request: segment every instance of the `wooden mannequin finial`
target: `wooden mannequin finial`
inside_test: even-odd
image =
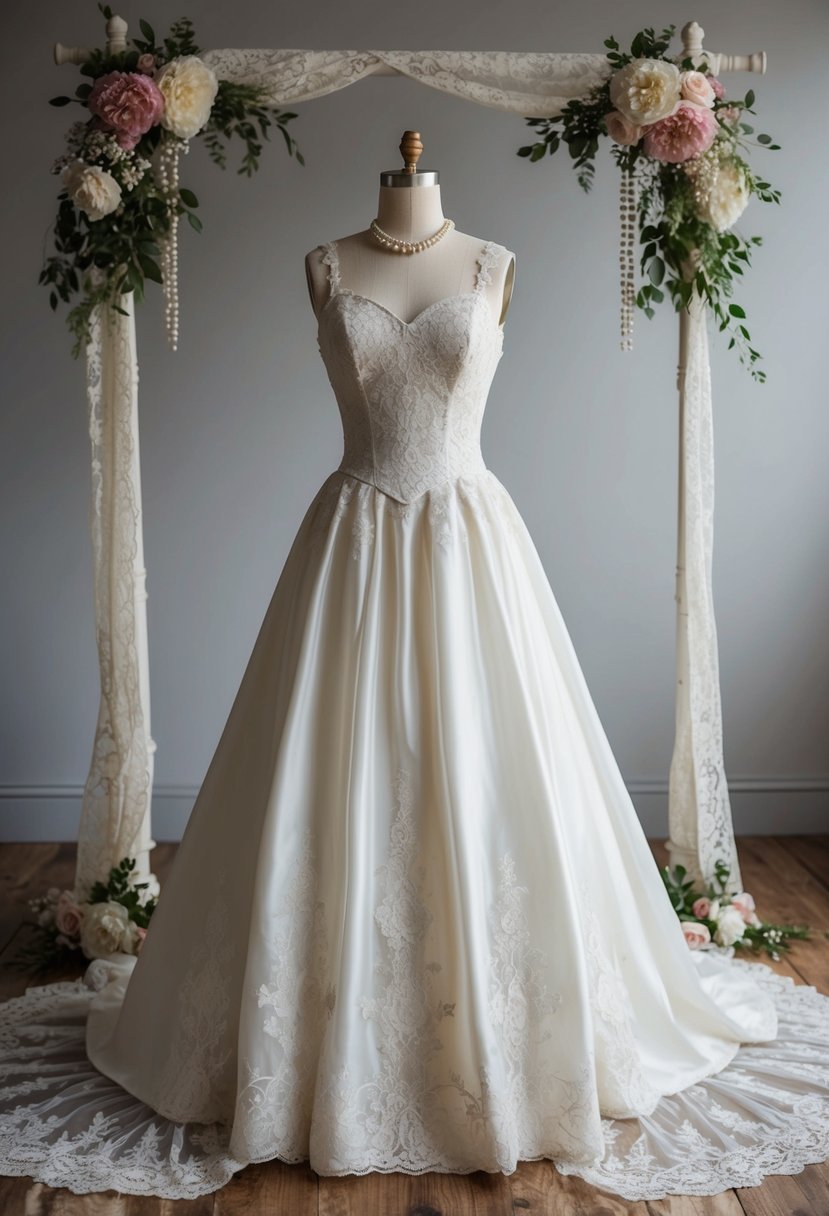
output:
[[[403,134],[399,149],[404,160],[404,172],[414,174],[417,170],[417,162],[423,150],[423,145],[421,141],[419,132],[407,130]]]

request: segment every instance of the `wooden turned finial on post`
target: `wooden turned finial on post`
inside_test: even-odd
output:
[[[417,162],[423,150],[423,145],[421,141],[419,132],[407,130],[403,134],[399,148],[404,161],[404,167],[403,172],[413,174],[417,172]]]
[[[767,65],[766,52],[759,52],[748,55],[728,55],[720,53],[705,52],[703,48],[704,30],[697,22],[689,22],[682,28],[683,57],[691,59],[696,67],[703,63],[707,64],[710,71],[716,75],[728,71],[748,71],[764,75]]]
[[[697,22],[693,21],[688,23],[682,28],[681,35],[683,46],[684,58],[691,58],[695,64],[704,58],[703,46],[704,30]]]
[[[111,55],[119,53],[126,50],[128,25],[124,19],[117,15],[113,15],[106,23],[107,45],[107,53]]]

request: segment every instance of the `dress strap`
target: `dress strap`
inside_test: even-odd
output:
[[[320,261],[328,268],[327,277],[330,287],[331,294],[334,294],[340,290],[340,284],[341,280],[338,255],[335,241],[330,241],[318,247],[324,251]]]
[[[500,259],[504,247],[492,241],[486,241],[483,246],[477,258],[479,266],[475,281],[474,292],[478,293],[492,281],[492,269]]]

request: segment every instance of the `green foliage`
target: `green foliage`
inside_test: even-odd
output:
[[[287,129],[287,124],[297,116],[294,112],[273,111],[260,103],[261,91],[252,86],[221,80],[208,123],[202,134],[210,159],[222,169],[227,165],[226,144],[236,137],[244,144],[245,151],[237,173],[251,176],[258,169],[264,141],[270,139],[270,129],[273,125],[281,132],[289,155],[294,156],[302,166],[305,162],[297,144]]]
[[[689,307],[695,288],[702,295],[721,331],[727,331],[729,350],[736,347],[739,358],[757,382],[765,381],[765,372],[757,366],[761,356],[751,342],[744,309],[732,300],[734,284],[741,280],[761,237],[743,237],[733,229],[720,233],[697,215],[692,182],[682,165],[665,164],[649,158],[640,144],[624,146],[613,143],[610,151],[620,171],[632,175],[638,191],[638,221],[642,283],[635,297],[636,305],[649,319],[655,315],[654,306],[670,300],[676,310]],[[534,129],[535,142],[518,148],[516,154],[534,164],[566,144],[581,188],[590,191],[594,178],[595,160],[601,140],[607,136],[604,118],[612,109],[609,78],[582,100],[570,100],[557,118],[526,117],[525,122]],[[769,134],[754,135],[754,127],[742,121],[745,113],[753,114],[755,95],[750,89],[742,101],[718,100],[713,107],[720,125],[715,143],[717,154],[740,168],[749,192],[761,202],[780,203],[780,192],[753,174],[744,156],[749,146],[775,151],[780,147]],[[613,36],[605,40],[606,55],[612,74],[637,58],[656,58],[674,62],[668,52],[676,28],[670,25],[658,33],[650,26],[636,35],[626,53]],[[684,59],[677,66],[689,70],[696,65]],[[702,63],[698,70],[707,71],[709,65]]]

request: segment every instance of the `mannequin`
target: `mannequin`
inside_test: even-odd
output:
[[[386,250],[368,228],[336,241],[343,285],[356,294],[368,297],[409,325],[423,309],[444,298],[473,290],[482,240],[453,228],[430,248],[407,255]],[[417,170],[416,163],[422,147],[418,133],[406,131],[400,146],[405,162],[405,169],[382,172],[376,219],[382,231],[405,241],[420,241],[436,233],[444,221],[438,172]],[[500,325],[504,322],[512,293],[515,263],[512,257],[493,267],[491,282],[483,289]],[[306,254],[305,264],[311,302],[317,317],[329,296],[326,268],[321,262],[322,250],[318,247]]]

